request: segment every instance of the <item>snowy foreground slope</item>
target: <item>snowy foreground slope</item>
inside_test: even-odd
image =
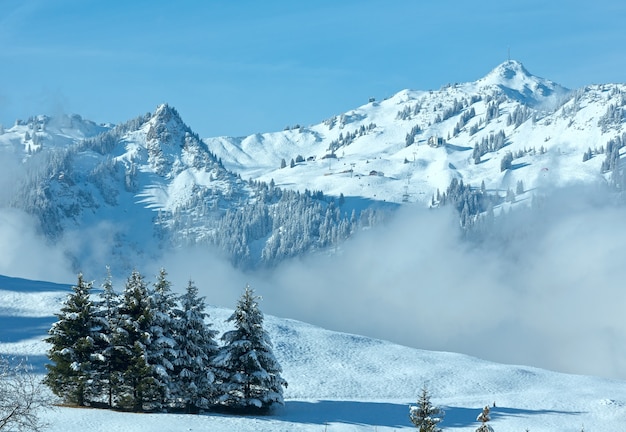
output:
[[[443,430],[472,431],[478,427],[476,417],[484,405],[497,404],[492,410],[492,425],[495,431],[581,431],[621,431],[626,423],[626,382],[556,373],[530,367],[495,364],[459,354],[418,350],[355,335],[333,332],[296,321],[266,316],[266,327],[273,339],[276,355],[284,369],[283,375],[290,384],[285,393],[286,404],[269,416],[236,417],[218,414],[192,415],[160,414],[134,414],[88,409],[56,408],[45,413],[51,431],[179,431],[183,430],[240,431],[367,431],[415,430],[408,419],[408,405],[415,402],[420,388],[426,383],[433,395],[433,402],[446,410]],[[0,276],[0,353],[28,357],[40,371],[45,360],[46,345],[41,341],[69,287],[61,285]],[[212,307],[208,310],[214,327],[221,332],[228,328],[224,321],[231,313],[227,309]]]

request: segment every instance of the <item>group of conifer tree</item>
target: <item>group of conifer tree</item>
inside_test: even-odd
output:
[[[247,285],[230,319],[235,328],[222,334],[220,345],[216,339],[217,333],[208,323],[204,297],[200,297],[198,289],[191,280],[182,296],[173,293],[165,270],[161,269],[152,288],[136,270],[127,279],[122,294],[114,291],[110,272],[99,294],[92,294],[93,282],[87,282],[79,273],[78,282],[66,299],[46,340],[51,346],[48,354],[51,364],[46,365],[48,372],[44,382],[66,403],[81,406],[103,407],[131,411],[162,411],[197,412],[202,409],[224,409],[242,412],[267,410],[275,404],[283,404],[283,389],[287,384],[280,374],[281,368],[273,353],[270,337],[263,327],[263,315],[258,306],[258,298]]]

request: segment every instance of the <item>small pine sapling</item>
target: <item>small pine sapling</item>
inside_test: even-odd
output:
[[[429,392],[425,385],[422,389],[421,394],[417,402],[417,405],[409,407],[409,417],[412,423],[417,427],[420,432],[439,432],[442,430],[436,426],[443,420],[444,415],[444,411],[439,408],[432,405]]]
[[[494,432],[493,428],[489,425],[487,424],[491,419],[489,414],[490,410],[488,406],[485,406],[480,414],[478,415],[477,420],[478,421],[482,422],[481,426],[475,430],[477,431],[475,432]]]

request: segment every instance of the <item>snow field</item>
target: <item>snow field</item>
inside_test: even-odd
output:
[[[268,416],[241,417],[210,413],[199,415],[159,414],[132,414],[104,410],[57,407],[44,413],[51,432],[83,431],[106,432],[122,430],[126,432],[200,430],[225,431],[329,431],[333,432],[415,430],[408,418],[408,405],[414,404],[422,386],[426,383],[432,395],[432,402],[446,411],[443,430],[473,431],[479,426],[475,419],[483,406],[494,404],[491,426],[497,431],[568,431],[584,429],[591,431],[619,431],[626,422],[626,387],[622,381],[557,373],[529,367],[498,364],[459,354],[418,350],[356,335],[334,332],[297,321],[266,315],[265,326],[272,339],[276,356],[283,368],[283,377],[290,383],[285,392],[286,403]],[[3,306],[0,319],[4,324],[0,339],[4,339],[7,327],[19,327],[24,318],[53,316],[67,291],[62,285],[53,285],[8,278],[1,278],[0,301]],[[41,368],[47,347],[41,340],[46,334],[42,328],[38,337],[30,337],[26,328],[12,343],[0,343],[0,353],[30,357]],[[233,312],[229,309],[212,307],[208,309],[213,328],[222,333],[230,328],[224,321]],[[28,299],[41,293],[50,294],[47,301],[31,302],[29,308],[23,308]]]

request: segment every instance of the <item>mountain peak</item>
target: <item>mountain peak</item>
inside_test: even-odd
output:
[[[496,74],[501,77],[505,79],[511,79],[517,76],[533,77],[525,68],[522,63],[516,60],[508,60],[497,66],[490,74]]]
[[[511,81],[520,80],[524,80],[522,81],[537,79],[537,77],[533,76],[523,65],[522,63],[516,60],[509,60],[502,63],[496,67],[482,79],[491,84],[498,84],[505,85],[510,84]]]
[[[477,81],[484,86],[497,86],[509,96],[523,103],[531,105],[536,105],[542,103],[544,99],[568,93],[567,89],[549,80],[533,75],[524,67],[522,63],[516,60],[509,60],[502,63],[496,67],[483,78]]]
[[[181,118],[179,114],[175,108],[170,106],[166,103],[158,105],[156,109],[153,117],[160,122],[164,123],[168,123],[170,119],[175,119],[179,123],[183,123]]]

